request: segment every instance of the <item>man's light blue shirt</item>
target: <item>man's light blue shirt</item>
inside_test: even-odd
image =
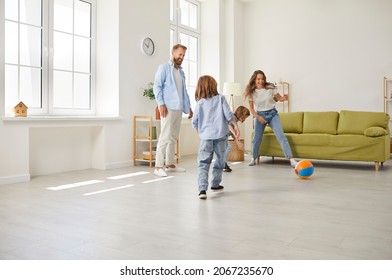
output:
[[[200,139],[205,140],[213,140],[222,138],[228,135],[229,131],[228,126],[228,122],[235,117],[230,108],[227,102],[225,97],[222,95],[217,95],[211,98],[199,100],[196,106],[195,111],[193,117],[192,126],[197,129]]]
[[[153,89],[156,101],[158,105],[166,105],[167,108],[173,110],[181,110],[188,115],[190,112],[190,100],[186,88],[185,75],[180,65],[179,69],[182,81],[182,86],[183,104],[182,109],[180,98],[177,89],[174,76],[174,65],[172,61],[168,62],[160,65],[157,70],[155,76],[154,85]]]

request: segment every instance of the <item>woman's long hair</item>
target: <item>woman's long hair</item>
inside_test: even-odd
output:
[[[217,88],[217,84],[216,80],[212,77],[208,75],[204,75],[206,76],[201,76],[198,81],[197,86],[195,92],[195,100],[198,101],[203,98],[207,99],[219,94]]]
[[[256,70],[252,75],[247,85],[243,94],[243,98],[244,100],[248,98],[252,95],[256,88],[256,79],[258,74],[259,74],[263,75],[265,83],[265,87],[269,86],[273,86],[274,87],[273,83],[267,82],[267,80],[266,76],[264,72],[260,70]]]

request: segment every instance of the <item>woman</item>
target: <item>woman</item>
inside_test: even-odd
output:
[[[292,157],[292,152],[287,139],[283,131],[278,113],[275,107],[275,103],[278,101],[284,101],[288,99],[288,95],[280,95],[277,91],[276,87],[271,83],[267,82],[264,72],[260,70],[256,70],[251,77],[244,93],[244,98],[248,100],[251,114],[255,117],[254,128],[254,135],[252,143],[252,159],[249,166],[254,166],[259,155],[259,149],[265,128],[267,124],[272,128],[283,151],[286,158],[290,160],[290,164],[294,168],[297,162]]]

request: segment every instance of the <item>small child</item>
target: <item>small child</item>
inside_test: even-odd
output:
[[[221,191],[224,187],[220,185],[225,162],[225,153],[227,146],[227,140],[229,131],[228,124],[229,120],[233,125],[233,133],[237,139],[240,135],[236,120],[226,100],[226,98],[218,93],[216,80],[210,76],[206,75],[199,78],[195,93],[195,98],[197,103],[193,117],[192,125],[198,132],[200,140],[198,155],[198,177],[199,199],[207,199],[208,179],[209,170],[215,152],[216,158],[212,171],[211,190],[216,191]]]
[[[242,123],[246,120],[246,118],[250,116],[250,110],[243,106],[240,106],[235,110],[234,115],[235,116],[237,123],[238,121]],[[233,132],[233,127],[231,122],[229,122],[229,126],[228,126],[230,131],[229,136],[230,136],[235,140],[237,145],[240,150],[244,150],[244,146],[243,143],[241,143],[239,138],[235,137],[234,133]],[[232,170],[228,164],[227,165],[227,160],[231,150],[231,145],[228,145],[225,154],[225,160],[226,158],[225,166],[223,170],[225,172],[231,172]]]

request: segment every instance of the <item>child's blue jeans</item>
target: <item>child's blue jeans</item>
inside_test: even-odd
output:
[[[222,174],[226,159],[225,157],[225,153],[227,146],[227,136],[219,139],[213,140],[200,140],[198,155],[198,179],[199,191],[207,191],[208,187],[208,178],[210,166],[213,158],[214,152],[216,156],[212,171],[211,187],[218,187],[222,180]]]

